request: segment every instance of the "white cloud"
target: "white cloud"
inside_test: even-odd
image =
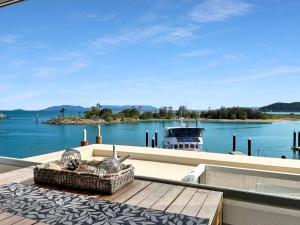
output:
[[[203,50],[197,50],[189,52],[184,53],[179,56],[186,57],[200,57],[210,55],[214,53],[216,51],[205,49]]]
[[[72,61],[67,63],[66,64],[65,62],[63,66],[54,66],[38,67],[32,68],[33,72],[34,73],[30,76],[33,78],[38,79],[43,79],[61,76],[62,75],[66,75],[71,74],[80,70],[86,67],[87,65],[88,64],[82,61]]]
[[[245,0],[205,0],[195,7],[190,14],[192,20],[196,22],[202,23],[213,22],[224,21],[229,19],[232,17],[236,16],[240,16],[250,12],[253,7],[253,5],[244,1]]]
[[[93,20],[97,21],[102,22],[110,21],[116,18],[117,16],[117,14],[115,13],[105,14],[101,14],[93,12],[78,12],[76,13],[71,14],[67,17],[70,19],[80,19],[89,20]]]
[[[43,94],[45,92],[41,90],[31,90],[29,91],[20,91],[13,93],[9,93],[9,95],[1,97],[0,98],[0,102],[3,102],[8,103],[21,101],[35,98]]]
[[[246,81],[249,80],[255,80],[264,78],[269,77],[277,76],[287,74],[291,74],[300,73],[300,67],[298,66],[278,66],[280,67],[275,67],[265,71],[256,74],[243,76],[232,78],[226,79],[219,82],[217,83],[225,84],[229,84]]]
[[[166,27],[165,32],[166,33],[157,39],[159,41],[165,41],[174,43],[178,41],[182,41],[183,40],[192,38],[194,35],[194,31],[197,29],[194,27]]]
[[[173,42],[182,41],[193,37],[193,32],[197,29],[194,27],[188,27],[172,26],[157,24],[159,25],[153,25],[145,27],[128,30],[126,30],[120,33],[101,37],[95,40],[89,42],[89,47],[94,50],[100,49],[104,49],[108,47],[118,46],[124,44],[124,45],[139,42],[148,40],[152,42]]]
[[[38,79],[42,79],[54,76],[59,72],[58,68],[50,67],[36,67],[38,68],[33,68],[34,72],[32,75],[32,77]]]
[[[84,57],[83,56],[83,52],[81,51],[75,50],[71,50],[73,51],[64,51],[58,54],[56,52],[56,54],[49,57],[49,60],[52,61],[67,61],[76,59]]]
[[[7,44],[12,45],[10,44],[15,44],[18,38],[16,35],[0,35],[0,44]]]

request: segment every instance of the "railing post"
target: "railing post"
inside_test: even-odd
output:
[[[98,127],[96,139],[96,144],[102,144],[102,140],[101,131],[100,124]]]
[[[233,137],[233,149],[231,150],[236,151],[236,135],[234,132]]]
[[[251,156],[252,144],[252,140],[249,136],[248,143],[248,156]]]
[[[294,130],[293,137],[293,146],[295,149],[296,145],[296,130]]]
[[[88,144],[87,138],[87,134],[86,129],[83,129],[83,140],[81,142],[81,146],[87,146]]]
[[[148,147],[148,143],[149,133],[147,128],[146,133],[146,147]]]
[[[152,148],[156,147],[155,146],[155,137],[153,137],[152,140]]]
[[[158,145],[158,131],[156,129],[155,134],[155,147],[159,146]]]

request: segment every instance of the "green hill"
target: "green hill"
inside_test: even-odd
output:
[[[296,112],[300,112],[300,102],[286,103],[282,103],[278,102],[280,103],[275,103],[270,105],[259,108],[259,110],[266,112]]]

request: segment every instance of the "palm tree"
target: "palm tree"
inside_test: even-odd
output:
[[[66,110],[63,106],[63,108],[61,108],[60,112],[62,117],[64,117],[64,114]]]
[[[97,102],[96,106],[100,111],[101,106],[99,102],[98,104]]]

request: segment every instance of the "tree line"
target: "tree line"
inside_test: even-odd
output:
[[[249,119],[271,119],[274,117],[271,115],[255,109],[243,107],[233,107],[229,108],[221,107],[220,109],[214,110],[210,110],[201,112],[201,116],[202,118],[213,119],[229,119],[233,120],[238,119],[244,120]]]
[[[165,106],[161,107],[156,111],[140,111],[140,109],[136,107],[132,107],[115,113],[109,108],[102,108],[100,104],[95,105],[97,106],[92,106],[89,110],[84,113],[84,117],[88,119],[99,118],[109,122],[110,121],[119,120],[123,121],[128,120],[135,120],[142,119],[140,120],[161,119],[178,119],[182,117],[188,119],[198,119],[202,118],[207,119],[240,119],[244,120],[249,119],[271,119],[272,115],[251,108],[235,107],[227,108],[223,107],[219,109],[202,111],[192,110],[187,109],[185,106],[180,106],[176,111],[170,106]]]

